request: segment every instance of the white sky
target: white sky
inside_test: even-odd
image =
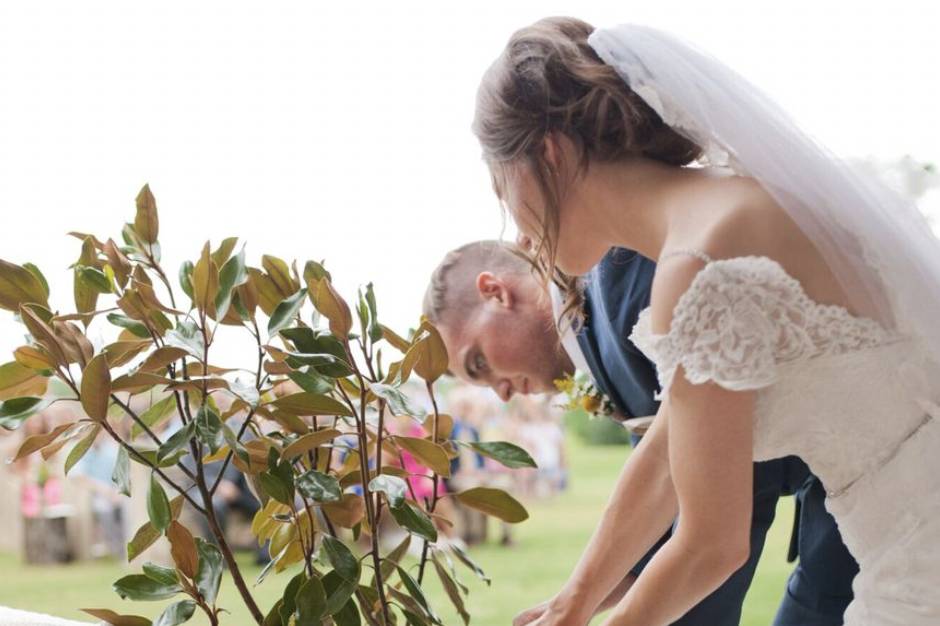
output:
[[[909,153],[924,161],[940,162],[940,36],[940,11],[933,2],[722,2],[667,2],[437,2],[353,3],[51,2],[33,1],[0,3],[0,258],[38,263],[62,298],[52,304],[72,311],[69,265],[77,258],[79,242],[64,235],[72,229],[118,238],[121,224],[133,218],[133,198],[148,180],[158,200],[166,269],[174,275],[181,261],[196,256],[205,238],[244,237],[252,265],[267,251],[289,259],[324,258],[347,297],[363,282],[375,281],[382,320],[401,330],[415,323],[428,274],[446,250],[472,239],[500,237],[504,226],[469,127],[478,79],[513,30],[549,14],[572,14],[601,26],[632,20],[675,32],[712,52],[769,92],[814,135],[842,155],[890,159]],[[20,329],[6,313],[0,315],[0,354],[20,344]]]

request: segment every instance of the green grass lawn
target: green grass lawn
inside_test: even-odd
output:
[[[471,588],[468,606],[474,624],[480,626],[507,626],[515,613],[552,595],[565,580],[589,537],[628,449],[624,447],[587,447],[572,438],[569,447],[569,460],[572,466],[569,491],[548,500],[529,504],[530,519],[514,529],[515,545],[507,548],[492,544],[473,548],[472,555],[493,580],[491,588],[480,582],[466,569],[461,570],[461,580]],[[111,590],[111,582],[128,572],[117,562],[101,562],[52,567],[22,566],[17,557],[7,554],[0,557],[0,605],[43,612],[82,620],[81,607],[106,607],[121,612],[155,617],[169,601],[157,603],[135,603],[121,600]],[[784,561],[792,520],[792,499],[781,500],[776,523],[770,533],[757,575],[745,605],[742,625],[763,626],[771,622],[791,567]],[[232,612],[221,620],[227,626],[249,626],[252,622],[227,576],[218,602]],[[432,603],[447,626],[461,624],[432,574],[429,587]],[[255,590],[259,604],[265,612],[279,595],[280,577],[271,576]],[[258,570],[244,554],[246,579],[253,580]],[[204,624],[197,616],[190,623]],[[493,526],[491,536],[498,534]]]

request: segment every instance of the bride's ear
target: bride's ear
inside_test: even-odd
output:
[[[487,301],[494,301],[502,306],[509,308],[513,305],[514,297],[510,286],[503,280],[491,272],[485,271],[477,275],[476,286],[479,294],[482,300]]]
[[[554,176],[561,169],[562,151],[558,134],[553,132],[545,134],[543,142],[543,160]]]

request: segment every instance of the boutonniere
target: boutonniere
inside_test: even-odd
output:
[[[579,409],[583,410],[593,417],[610,417],[615,413],[614,405],[604,393],[598,389],[588,376],[581,374],[575,376],[568,374],[564,378],[553,380],[554,384],[559,391],[567,396],[567,403],[561,406],[566,410],[574,410]]]

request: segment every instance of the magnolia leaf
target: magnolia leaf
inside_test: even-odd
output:
[[[462,442],[458,441],[458,444],[470,447],[484,456],[494,459],[509,468],[515,469],[528,467],[533,468],[537,467],[536,463],[528,453],[522,448],[514,444],[502,441],[496,442]]]
[[[296,608],[296,626],[320,626],[322,619],[326,612],[327,597],[321,581],[316,576],[306,580],[297,590],[294,600]]]
[[[211,253],[212,259],[218,267],[222,267],[229,259],[233,250],[237,244],[238,238],[236,237],[228,237],[224,239],[216,250]]]
[[[341,416],[352,416],[353,412],[344,404],[329,396],[304,392],[300,392],[276,399],[271,403],[279,409],[295,416],[330,415]]]
[[[9,430],[14,430],[24,421],[29,417],[45,407],[46,403],[43,398],[33,397],[24,397],[20,398],[15,398],[0,402],[0,427]]]
[[[142,568],[145,575],[155,581],[167,585],[179,584],[179,578],[176,569],[156,564],[152,562],[148,562],[143,564]]]
[[[166,333],[165,342],[167,346],[173,346],[181,348],[185,350],[198,359],[202,360],[204,357],[204,348],[205,346],[203,337],[197,326],[192,322],[183,320],[178,323],[176,328]]]
[[[40,315],[41,310],[35,308],[30,306],[20,306],[19,310],[21,319],[33,337],[55,360],[59,364],[64,365],[70,362],[67,356],[64,349],[52,328]]]
[[[215,300],[215,319],[220,320],[225,318],[232,301],[233,292],[236,287],[245,283],[248,279],[245,263],[244,247],[238,254],[225,261],[220,270],[219,277],[219,290]]]
[[[14,352],[14,357],[17,362],[25,367],[38,371],[53,369],[55,368],[55,363],[51,356],[41,348],[36,346],[27,345],[17,348]]]
[[[35,303],[48,308],[48,297],[47,288],[43,281],[27,268],[0,259],[0,308],[16,312],[23,304]]]
[[[121,615],[109,609],[96,609],[86,608],[81,610],[111,626],[152,626],[152,621],[144,617],[133,615]]]
[[[167,529],[166,534],[171,546],[171,556],[178,569],[188,578],[193,578],[196,574],[198,562],[198,554],[194,538],[187,528],[173,518]]]
[[[325,428],[302,436],[298,438],[284,449],[281,456],[286,460],[291,460],[328,442],[342,434],[339,430],[332,428]]]
[[[163,442],[156,454],[156,458],[158,462],[168,458],[188,444],[190,440],[196,432],[196,424],[193,422],[188,422]]]
[[[123,599],[138,601],[150,601],[167,599],[182,591],[181,587],[177,584],[170,585],[158,582],[143,574],[135,574],[121,578],[113,584],[114,591]]]
[[[169,605],[156,619],[153,623],[153,626],[178,626],[189,620],[194,614],[197,606],[195,601],[187,599]]]
[[[290,296],[279,303],[271,315],[268,326],[268,330],[269,336],[273,336],[281,329],[288,325],[296,314],[300,311],[307,293],[306,288],[302,288]]]
[[[466,609],[459,589],[456,582],[444,566],[440,563],[438,555],[435,552],[432,556],[432,562],[436,572],[448,597],[460,616],[465,625],[469,625],[470,621],[470,616]]]
[[[214,305],[219,289],[219,269],[211,259],[208,241],[203,248],[201,257],[194,267],[192,276],[193,292],[193,303],[200,311],[209,311]]]
[[[182,262],[178,275],[180,285],[184,293],[192,300],[194,300],[193,284],[192,279],[194,268],[194,264],[189,260]]]
[[[223,565],[222,554],[216,546],[200,538],[196,538],[197,552],[199,556],[197,570],[194,579],[195,586],[209,605],[214,605],[221,580]]]
[[[96,424],[71,450],[66,460],[63,472],[67,475],[70,470],[74,467],[88,451],[92,446],[98,435],[101,429],[100,424]]]
[[[134,224],[134,232],[143,242],[152,244],[157,242],[159,231],[159,222],[157,212],[156,201],[149,187],[149,184],[145,184],[139,193],[136,199],[136,212]]]
[[[189,354],[188,350],[175,346],[162,346],[147,356],[138,368],[139,371],[150,372],[155,372],[164,369],[171,364]]]
[[[344,494],[342,498],[339,502],[326,502],[321,505],[322,509],[333,523],[345,528],[352,528],[362,521],[365,513],[362,498],[354,494]]]
[[[143,524],[137,531],[131,541],[127,544],[128,562],[131,562],[160,538],[161,534],[149,521]],[[184,501],[183,497],[181,494],[170,501],[171,516],[174,521],[179,517]]]
[[[325,278],[319,281],[315,286],[310,286],[314,306],[322,315],[328,319],[331,332],[338,338],[345,338],[352,329],[352,318],[350,310],[347,304],[335,290],[329,280]]]
[[[63,433],[74,425],[74,421],[69,423],[61,424],[48,433],[33,435],[26,438],[20,446],[16,454],[10,462],[14,462],[19,460],[42,449],[51,444]]]
[[[262,260],[262,265],[268,276],[280,295],[279,300],[286,298],[297,292],[300,286],[291,276],[289,267],[286,262],[276,257],[269,255],[263,255]]]
[[[109,322],[115,325],[129,330],[136,336],[145,339],[150,339],[151,335],[146,326],[142,323],[129,317],[114,313],[106,315]]]
[[[48,379],[42,376],[35,371],[22,365],[15,361],[0,365],[0,400],[7,400],[27,396],[42,396],[46,390]]]
[[[411,532],[432,542],[437,542],[437,531],[433,523],[426,513],[410,502],[406,501],[399,507],[390,507],[390,510],[397,523],[403,528]]]
[[[207,405],[202,405],[195,418],[195,426],[197,438],[208,446],[212,453],[216,452],[224,443],[223,424],[218,414]]]
[[[484,582],[489,586],[491,584],[491,580],[480,567],[464,550],[452,542],[449,546],[457,558],[476,574],[478,578]]]
[[[503,490],[485,487],[478,487],[455,493],[454,497],[462,504],[509,523],[518,523],[528,519],[528,513],[520,503]]]
[[[398,387],[393,386],[380,383],[372,383],[369,388],[375,395],[386,400],[389,408],[394,415],[407,415],[420,420],[424,419],[427,413],[424,409],[412,403],[410,399],[405,396]]]
[[[122,366],[128,363],[153,345],[149,340],[139,339],[141,340],[119,341],[106,345],[102,352],[107,355],[109,366],[117,368]]]
[[[147,500],[147,509],[149,518],[151,523],[158,531],[163,532],[168,528],[171,520],[171,513],[169,505],[169,500],[162,486],[152,473],[151,477]]]
[[[441,445],[422,438],[396,436],[391,438],[395,444],[412,454],[418,461],[436,473],[444,477],[450,477],[450,460],[445,449]]]
[[[370,492],[381,492],[385,493],[390,507],[396,508],[402,506],[405,502],[408,485],[406,481],[399,477],[383,474],[381,474],[370,481],[368,488]]]
[[[118,450],[117,456],[111,478],[113,483],[117,486],[120,493],[126,496],[130,497],[131,491],[131,484],[129,460],[129,455],[126,448],[122,446]]]
[[[414,366],[414,371],[427,382],[432,383],[446,373],[448,368],[448,355],[446,347],[437,329],[426,321],[421,324],[416,334],[415,347],[420,347],[418,359]]]
[[[357,558],[343,542],[329,535],[324,535],[322,545],[332,566],[339,576],[348,582],[358,583],[361,573],[361,569],[360,564]]]
[[[93,419],[101,421],[107,419],[107,410],[110,399],[111,389],[111,380],[107,354],[102,353],[94,357],[83,370],[81,384],[81,404],[86,414]]]
[[[343,493],[338,481],[335,476],[322,473],[316,470],[310,470],[298,477],[296,482],[298,490],[307,497],[317,502],[337,502],[341,500]]]

